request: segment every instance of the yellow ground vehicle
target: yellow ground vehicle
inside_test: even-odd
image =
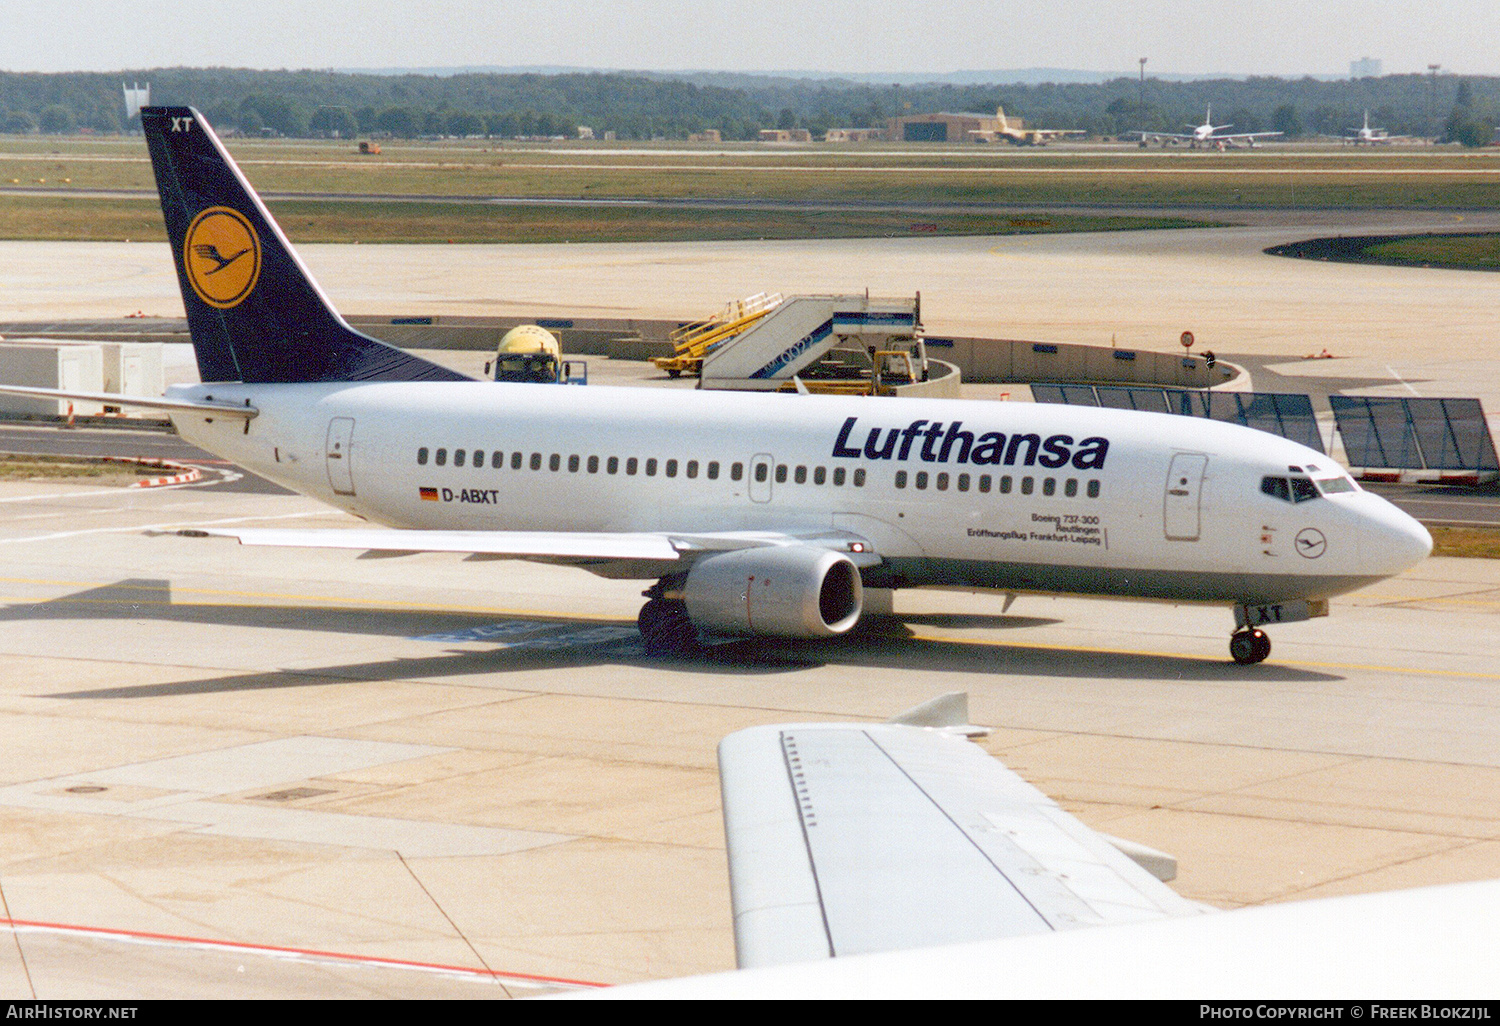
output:
[[[743,332],[765,317],[782,302],[781,293],[758,293],[745,299],[729,302],[723,310],[703,320],[686,324],[672,332],[670,337],[675,349],[674,356],[653,358],[652,363],[675,379],[683,374],[696,375],[700,372],[704,356],[717,346]]]
[[[536,325],[520,325],[507,332],[500,341],[495,361],[486,365],[486,373],[491,373],[494,381],[541,383],[587,383],[587,366],[583,361],[562,359],[558,340],[548,331]]]

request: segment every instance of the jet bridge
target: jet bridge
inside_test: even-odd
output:
[[[699,388],[776,391],[789,386],[796,375],[813,391],[876,391],[881,371],[876,361],[876,353],[909,352],[918,379],[925,377],[926,359],[920,335],[920,298],[873,298],[866,294],[791,296],[743,332],[717,346],[703,357]]]

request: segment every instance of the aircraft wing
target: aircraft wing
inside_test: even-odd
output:
[[[1282,136],[1284,133],[1280,131],[1265,131],[1261,132],[1244,132],[1210,136],[1207,141],[1227,141],[1262,138],[1266,138]]]
[[[807,532],[561,532],[374,529],[188,529],[173,533],[195,537],[228,537],[250,546],[281,546],[357,550],[376,553],[450,552],[487,557],[604,564],[613,561],[643,561],[650,565],[686,562],[706,552],[784,545],[812,545],[844,553],[859,567],[877,565],[881,560],[870,542],[852,533],[839,531]]]
[[[738,963],[744,968],[1168,918],[1202,911],[978,747],[951,731],[903,724],[816,723],[754,727],[725,737],[719,751]],[[1176,874],[1171,857],[1137,848],[1137,857],[1167,879]]]

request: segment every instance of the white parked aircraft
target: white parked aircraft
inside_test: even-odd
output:
[[[1200,125],[1186,125],[1192,132],[1185,134],[1147,132],[1142,134],[1142,142],[1154,141],[1159,144],[1166,142],[1186,142],[1192,148],[1207,146],[1222,149],[1243,145],[1254,147],[1257,139],[1277,137],[1283,135],[1281,131],[1231,133],[1219,134],[1223,129],[1232,128],[1232,124],[1218,126],[1212,125],[1211,104],[1207,108],[1205,122]]]
[[[1346,143],[1354,145],[1380,145],[1412,137],[1403,135],[1392,136],[1384,128],[1371,128],[1369,121],[1369,112],[1367,108],[1364,112],[1363,127],[1356,129],[1350,129],[1343,138]]]
[[[250,543],[402,552],[444,551],[572,564],[607,577],[654,580],[638,620],[649,652],[685,651],[705,640],[752,636],[819,638],[847,633],[863,615],[864,588],[965,587],[1222,603],[1236,612],[1230,653],[1241,663],[1266,659],[1271,645],[1260,626],[1327,614],[1327,599],[1403,571],[1429,554],[1432,539],[1416,520],[1359,487],[1325,455],[1249,428],[1175,416],[1036,404],[640,390],[474,381],[356,332],[337,314],[200,113],[187,107],[149,107],[141,112],[203,384],[173,387],[165,398],[132,403],[166,410],[183,437],[264,477],[392,529],[213,531]],[[26,394],[91,398],[84,394],[2,387]]]

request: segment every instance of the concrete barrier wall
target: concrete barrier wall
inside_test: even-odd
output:
[[[961,388],[963,377],[958,367],[943,360],[929,357],[929,380],[906,385],[895,386],[893,390],[897,397],[944,398],[961,398]]]
[[[960,368],[964,380],[970,383],[1083,382],[1146,384],[1191,388],[1212,387],[1234,378],[1235,371],[1222,363],[1210,369],[1201,356],[1127,348],[1016,340],[953,337],[925,339],[929,356],[948,360]]]

